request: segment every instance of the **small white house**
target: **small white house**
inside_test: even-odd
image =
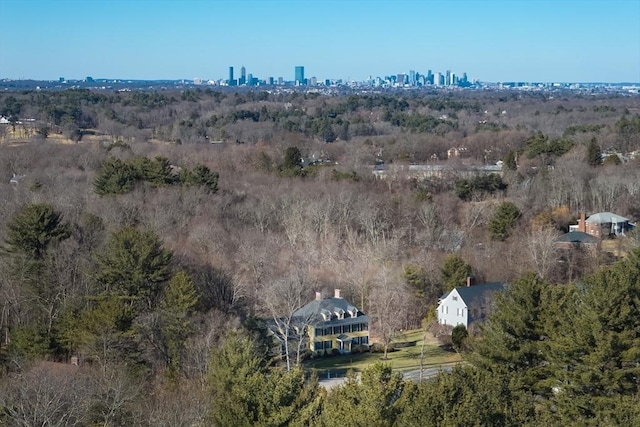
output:
[[[467,286],[455,288],[441,297],[439,303],[437,310],[437,314],[438,324],[454,326],[461,324],[468,328],[472,323],[483,320],[492,311],[494,294],[505,290],[505,284],[498,282],[482,284],[474,284],[473,278],[468,278],[467,282]]]

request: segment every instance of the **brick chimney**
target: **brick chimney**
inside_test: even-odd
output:
[[[337,298],[341,298],[341,290],[339,289],[335,289],[334,292],[334,297]]]
[[[581,213],[578,223],[577,231],[583,232],[586,233],[586,215],[583,211],[583,213]]]
[[[321,292],[317,292],[316,291],[315,296],[316,294],[315,299],[318,301],[322,300],[322,294]]]
[[[466,285],[467,287],[471,287],[471,286],[475,285],[475,277],[470,275],[471,276],[467,276]]]

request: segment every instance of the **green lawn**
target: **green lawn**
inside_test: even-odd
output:
[[[319,377],[324,377],[328,371],[341,374],[349,370],[359,372],[376,362],[381,361],[390,365],[396,371],[408,371],[420,368],[420,357],[423,334],[422,330],[414,330],[405,332],[402,336],[396,338],[393,342],[416,342],[415,346],[402,348],[388,352],[388,360],[382,360],[383,353],[367,353],[338,356],[324,357],[309,361],[304,364],[306,368],[317,371]],[[429,334],[426,341],[424,352],[425,356],[424,363],[425,368],[441,366],[461,362],[461,357],[456,353],[446,351],[439,347],[437,341]]]

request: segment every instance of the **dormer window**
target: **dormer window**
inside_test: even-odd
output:
[[[347,309],[347,311],[349,314],[351,318],[353,318],[357,317],[357,312],[358,312],[357,308],[353,307],[354,306],[349,306]]]
[[[343,309],[339,309],[335,311],[336,317],[339,319],[344,319],[344,315],[345,311]]]
[[[331,320],[331,312],[325,309],[322,309],[320,313],[321,313],[322,316],[324,321],[328,321]]]

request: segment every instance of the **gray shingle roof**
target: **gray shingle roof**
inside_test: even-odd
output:
[[[586,233],[578,231],[572,231],[561,236],[557,238],[556,242],[571,243],[590,244],[594,244],[598,243],[599,239]]]
[[[495,282],[491,283],[473,285],[468,287],[460,287],[456,288],[461,297],[468,307],[477,302],[481,302],[489,293],[494,292],[500,292],[506,290],[506,285],[501,282]]]
[[[506,284],[499,282],[492,282],[494,283],[478,284],[467,287],[467,286],[455,288],[460,296],[468,307],[475,302],[480,301],[491,292],[498,292],[506,290]],[[443,300],[451,293],[451,291],[444,294],[440,299]]]
[[[338,298],[332,297],[319,300],[313,300],[295,312],[293,317],[306,318],[312,318],[311,325],[330,325],[339,324],[343,325],[350,324],[368,322],[367,316],[359,310],[352,304],[343,298]],[[339,319],[335,314],[341,311],[344,313],[344,319]],[[357,313],[355,318],[351,317],[352,311]],[[324,312],[328,317],[322,316]],[[324,320],[330,318],[330,320]]]
[[[599,224],[614,223],[619,223],[628,222],[629,219],[610,212],[602,212],[591,215],[588,219],[587,217],[586,222]]]

